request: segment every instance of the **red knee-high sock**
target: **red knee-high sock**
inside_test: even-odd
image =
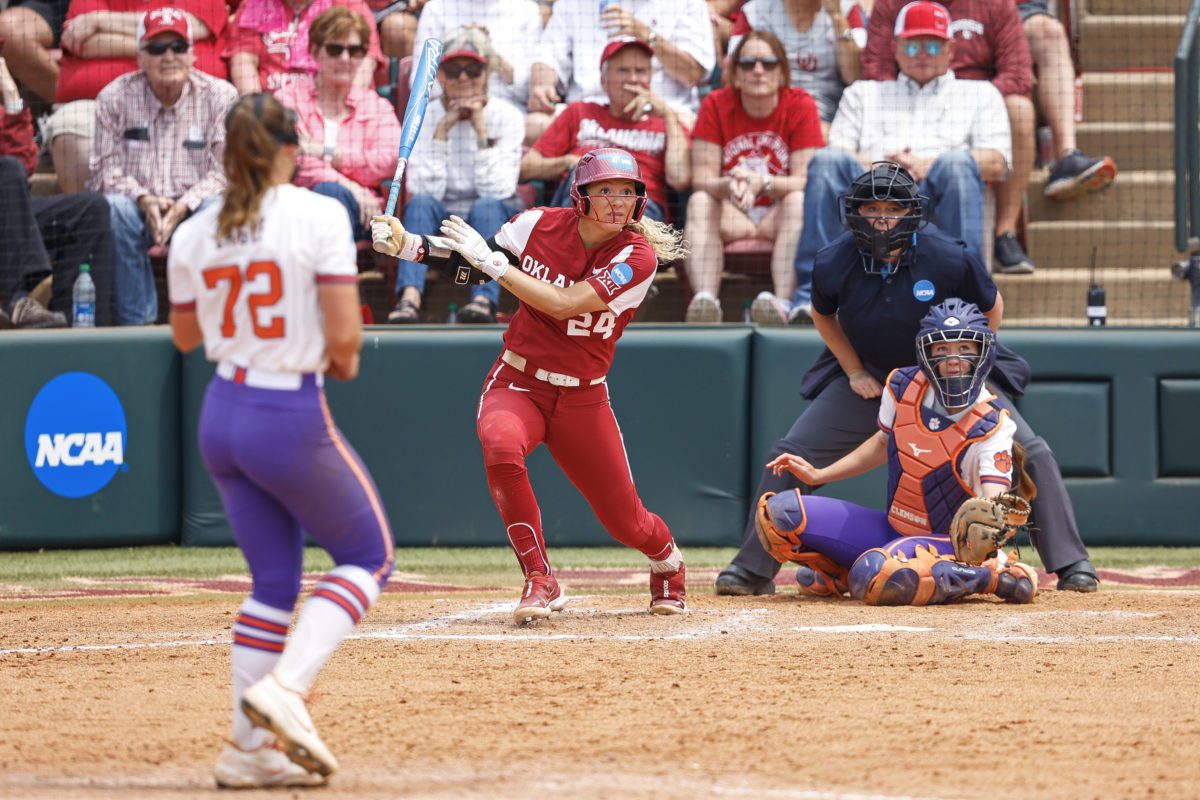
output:
[[[506,529],[506,533],[525,577],[532,573],[551,574],[541,524],[540,511],[529,480],[527,469],[522,465],[503,463],[486,466],[489,485],[493,498]]]

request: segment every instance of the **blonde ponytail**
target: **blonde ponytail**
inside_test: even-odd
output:
[[[669,224],[644,217],[636,223],[628,225],[626,229],[643,236],[654,251],[661,266],[685,258],[688,254],[688,245],[683,239],[683,233]]]
[[[255,230],[260,223],[260,208],[263,196],[273,184],[275,157],[282,144],[296,144],[295,114],[269,95],[257,94],[244,96],[231,108],[226,119],[226,138],[223,161],[227,184],[218,218],[218,238],[228,238],[241,229]]]

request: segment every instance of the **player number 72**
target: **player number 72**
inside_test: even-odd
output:
[[[277,304],[283,295],[282,276],[279,266],[274,261],[256,261],[248,264],[243,272],[238,265],[226,265],[208,268],[203,271],[204,283],[208,289],[215,290],[223,281],[228,283],[221,323],[221,334],[225,339],[233,338],[237,333],[234,310],[245,283],[256,283],[260,277],[266,276],[266,288],[249,293],[246,297],[250,320],[255,335],[262,339],[276,339],[285,337],[285,319],[281,316],[273,316],[264,324],[261,318],[261,311]]]

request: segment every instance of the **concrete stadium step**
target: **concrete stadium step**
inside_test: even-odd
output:
[[[1134,4],[1127,0],[1088,0],[1082,6],[1086,7],[1084,13],[1088,15],[1175,15],[1186,16],[1189,8],[1189,0],[1138,0]]]
[[[1096,70],[1139,68],[1171,68],[1185,19],[1183,15],[1130,16],[1086,15],[1079,20],[1079,50],[1080,66],[1084,72]]]
[[[1029,224],[1026,235],[1027,251],[1040,272],[1071,268],[1090,268],[1094,248],[1097,268],[1127,268],[1140,269],[1152,276],[1156,270],[1165,270],[1182,256],[1174,250],[1174,221],[1117,220],[1113,221],[1083,220],[1035,221]]]
[[[1172,73],[1120,72],[1092,72],[1083,74],[1084,93],[1083,100],[1083,117],[1085,122],[1171,122],[1174,118],[1174,77]]]
[[[1097,270],[1094,279],[1089,269],[1040,270],[1030,275],[1019,276],[995,275],[995,280],[1004,300],[1006,324],[1034,324],[1031,320],[1054,319],[1053,324],[1085,325],[1088,290],[1093,281],[1104,289],[1109,325],[1186,325],[1190,306],[1190,285],[1172,278],[1165,265],[1157,274],[1148,274],[1148,270],[1120,268]]]
[[[1038,170],[1032,176],[1027,195],[1026,214],[1030,221],[1075,221],[1079,220],[1110,221],[1135,220],[1174,221],[1174,173],[1169,171],[1126,171],[1118,160],[1118,177],[1106,190],[1088,194],[1068,203],[1047,199],[1043,192],[1048,175],[1047,170]]]
[[[1077,141],[1080,149],[1091,156],[1110,155],[1116,162],[1119,170],[1163,170],[1174,169],[1174,124],[1170,122],[1085,122],[1077,125]]]

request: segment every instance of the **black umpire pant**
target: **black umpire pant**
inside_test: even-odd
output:
[[[1070,499],[1054,455],[1045,441],[1034,433],[1017,411],[1008,395],[993,385],[988,385],[1002,407],[1008,410],[1017,427],[1014,439],[1027,450],[1026,468],[1038,489],[1029,524],[1041,530],[1031,538],[1048,572],[1055,572],[1089,556],[1079,533]],[[818,468],[829,466],[878,431],[879,399],[865,400],[851,390],[848,379],[843,375],[824,388],[794,423],[786,435],[775,443],[768,456],[768,461],[784,453],[798,454]],[[751,500],[751,508],[741,547],[731,564],[761,578],[774,578],[782,565],[765,551],[757,538],[754,521],[758,499],[766,492],[780,493],[798,488],[807,494],[814,490],[789,473],[778,477],[765,468]]]
[[[112,240],[109,206],[102,195],[87,193],[34,197],[30,195],[27,175],[23,165],[12,156],[0,156],[0,237],[5,242],[0,251],[0,301],[8,305],[31,290],[49,274],[53,274],[53,287],[50,308],[71,317],[73,288],[80,264],[87,263],[97,290],[96,325],[111,325],[113,321]]]

